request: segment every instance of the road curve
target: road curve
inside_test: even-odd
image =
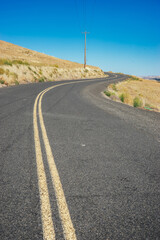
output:
[[[0,239],[8,240],[17,239],[53,239],[104,240],[135,239],[160,240],[160,234],[160,122],[160,117],[159,113],[145,111],[106,99],[101,93],[109,83],[120,81],[127,77],[123,75],[109,74],[109,78],[103,79],[32,84],[0,89],[0,189],[0,203],[1,207],[0,218]]]

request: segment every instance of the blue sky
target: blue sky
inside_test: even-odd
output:
[[[1,1],[0,21],[1,25],[0,30],[0,39],[6,41],[34,50],[48,54],[60,58],[83,63],[84,56],[84,35],[81,33],[86,30],[91,33],[87,37],[87,64],[99,66],[105,71],[121,72],[138,75],[160,75],[160,0],[112,0],[108,1],[100,0],[70,0],[66,1],[62,0],[56,1],[52,0],[38,1],[31,0],[25,1],[13,1],[10,0],[6,1]]]

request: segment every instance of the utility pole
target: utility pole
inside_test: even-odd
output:
[[[82,34],[85,34],[85,42],[84,55],[84,68],[86,68],[86,34],[89,34],[89,32],[85,32],[87,31],[83,32]]]

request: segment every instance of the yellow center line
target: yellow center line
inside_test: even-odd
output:
[[[42,114],[42,110],[41,106],[43,95],[47,92],[43,92],[41,96],[39,102],[39,112],[40,124],[42,132],[43,139],[46,151],[47,158],[50,171],[55,192],[58,205],[59,214],[62,222],[63,232],[64,230],[64,235],[66,240],[76,240],[76,236],[74,227],[73,226],[69,211],[65,197],[62,185],[60,179],[59,175],[54,159],[50,145],[47,134]]]
[[[38,128],[37,117],[37,104],[40,93],[35,100],[33,116],[34,134],[35,147],[36,157],[37,169],[38,181],[40,198],[41,208],[42,227],[43,229],[43,239],[46,240],[55,240],[55,233],[52,218],[51,208],[50,204],[49,195],[47,184],[46,176],[42,157],[42,153],[40,143]]]
[[[43,240],[55,240],[55,232],[53,223],[52,218],[51,206],[49,196],[49,192],[48,190],[46,176],[43,162],[41,146],[40,142],[38,126],[37,117],[37,105],[38,105],[40,125],[42,133],[42,137],[46,151],[47,159],[55,192],[58,205],[59,214],[61,219],[65,240],[75,240],[77,239],[70,215],[68,207],[59,175],[54,159],[49,141],[46,130],[43,118],[42,111],[42,99],[45,93],[54,88],[64,85],[72,84],[73,83],[86,82],[85,79],[84,81],[74,82],[65,83],[50,87],[46,89],[39,93],[35,101],[33,113],[34,137],[35,145],[36,159],[37,167],[37,171],[39,190],[41,206],[41,213],[43,233]],[[90,82],[96,80],[89,80]]]

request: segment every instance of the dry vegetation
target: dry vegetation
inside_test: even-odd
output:
[[[120,101],[129,105],[136,107],[140,107],[148,110],[159,111],[160,113],[160,82],[153,80],[146,80],[132,76],[128,80],[114,84],[109,85],[108,89],[105,92],[106,95],[112,99],[116,101]]]
[[[99,67],[88,66],[84,69],[82,64],[60,59],[40,53],[21,47],[0,40],[0,86],[5,86],[31,82],[39,82],[60,80],[65,79],[65,80],[70,79],[90,78],[103,77],[104,75],[103,71]]]

